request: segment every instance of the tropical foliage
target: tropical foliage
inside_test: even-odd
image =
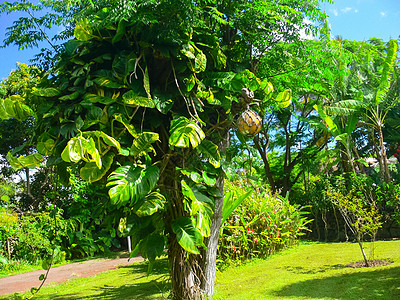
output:
[[[289,204],[288,200],[278,195],[273,195],[264,187],[251,180],[247,179],[248,180],[236,181],[226,185],[225,189],[225,201],[229,203],[230,197],[239,198],[238,195],[246,195],[246,189],[249,195],[238,208],[227,218],[222,227],[220,241],[218,246],[219,254],[219,263],[222,265],[245,261],[257,257],[266,257],[288,247],[292,246],[296,243],[298,238],[304,235],[307,229],[307,223],[309,223],[307,208]]]
[[[41,76],[40,82],[23,95],[12,95],[2,98],[0,113],[3,119],[15,118],[22,121],[33,117],[35,133],[28,146],[35,146],[37,151],[23,153],[23,148],[8,154],[8,160],[15,169],[40,167],[44,162],[59,174],[61,182],[68,183],[68,166],[76,164],[81,179],[107,185],[110,199],[106,204],[108,213],[104,223],[118,225],[120,235],[132,235],[135,256],[138,251],[152,263],[168,246],[171,268],[173,297],[179,299],[192,298],[203,289],[209,291],[200,258],[193,255],[206,253],[208,236],[219,229],[221,215],[213,214],[218,201],[222,201],[221,149],[226,147],[227,134],[236,116],[250,105],[242,96],[250,92],[263,101],[271,101],[272,86],[267,79],[259,79],[254,73],[256,57],[280,39],[297,40],[300,27],[314,28],[301,22],[304,17],[317,18],[319,14],[316,4],[305,1],[289,1],[283,5],[262,1],[251,3],[244,1],[226,2],[202,1],[157,1],[99,2],[91,4],[69,1],[71,22],[74,26],[74,37],[59,47],[52,46],[56,52],[54,67]],[[51,16],[46,14],[42,19],[32,17],[30,25],[23,19],[12,28],[6,42],[33,47],[36,39],[28,40],[22,34],[24,26],[35,27]],[[66,10],[52,1],[35,5],[24,2],[21,6],[5,3],[1,11],[21,10],[30,13],[51,6],[59,14]],[[59,17],[47,26],[61,23]],[[47,38],[40,34],[35,39]]]
[[[171,273],[172,299],[189,299],[213,294],[217,246],[221,223],[223,229],[218,250],[221,259],[243,259],[266,255],[292,244],[309,222],[304,215],[309,210],[317,223],[322,219],[327,233],[330,222],[335,222],[340,239],[337,211],[342,213],[360,243],[365,233],[375,236],[381,223],[398,220],[398,168],[389,168],[389,158],[398,146],[399,76],[398,40],[356,42],[330,37],[328,22],[322,24],[319,40],[300,40],[300,29],[317,34],[317,28],[303,20],[322,21],[325,15],[319,11],[318,1],[183,1],[75,1],[50,1],[5,3],[0,6],[1,13],[22,12],[28,14],[10,27],[4,45],[16,44],[21,48],[37,46],[38,41],[47,40],[50,46],[36,57],[36,67],[21,65],[2,84],[0,90],[0,153],[4,164],[13,168],[2,168],[1,197],[8,214],[45,210],[49,203],[62,210],[63,217],[70,227],[65,235],[48,243],[61,243],[68,258],[93,254],[120,245],[121,238],[131,237],[133,249],[131,257],[139,253],[149,261],[149,271],[167,247]],[[10,185],[10,175],[25,173],[25,188]],[[62,25],[61,33],[53,37],[46,35],[43,29]],[[379,167],[368,166],[371,156],[376,158]],[[224,180],[234,181],[224,192]],[[252,192],[243,187],[244,183],[252,185]],[[243,133],[235,130],[237,122]]]

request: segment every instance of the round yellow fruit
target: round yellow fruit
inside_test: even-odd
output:
[[[250,110],[245,110],[240,116],[237,121],[237,127],[240,132],[244,135],[248,137],[251,137],[259,133],[262,127],[262,120],[260,116],[255,112]]]

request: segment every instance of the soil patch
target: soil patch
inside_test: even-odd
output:
[[[120,266],[132,265],[136,261],[143,261],[143,257],[134,257],[128,263],[128,258],[124,258],[100,260],[90,260],[82,262],[78,262],[56,267],[50,269],[49,274],[44,286],[54,283],[58,284],[67,281],[68,279],[92,276],[102,272],[118,268]],[[47,271],[41,270],[40,270],[14,275],[0,279],[0,295],[15,293],[20,293],[29,291],[33,287],[38,287],[41,283],[39,276]]]
[[[385,259],[376,259],[372,260],[368,260],[369,267],[379,267],[389,265],[393,263],[393,261]],[[360,261],[352,263],[346,265],[347,267],[356,268],[361,268],[366,267],[364,259],[363,261]]]

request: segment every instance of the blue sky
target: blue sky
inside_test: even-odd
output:
[[[321,8],[329,15],[329,21],[333,36],[340,35],[345,39],[356,40],[368,40],[372,37],[377,37],[387,41],[391,38],[399,38],[400,32],[400,0],[336,0],[334,4],[324,3]]]
[[[334,4],[326,3],[321,3],[321,9],[329,15],[329,20],[333,36],[340,35],[345,39],[358,40],[367,40],[372,37],[377,37],[387,41],[391,38],[398,38],[400,34],[400,0],[336,0]],[[15,68],[17,61],[25,63],[29,63],[29,58],[30,60],[39,49],[18,50],[17,47],[8,47],[6,48],[0,48],[0,79],[7,77],[10,71]],[[20,16],[16,13],[9,15],[0,15],[0,43],[4,40],[7,27],[11,26],[13,21]],[[40,47],[46,46],[46,43],[42,43]],[[0,0],[1,4],[5,0]]]

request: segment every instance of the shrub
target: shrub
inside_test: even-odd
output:
[[[226,183],[226,192],[233,191],[238,195],[246,193],[248,185],[253,186],[253,192],[230,216],[225,222],[221,229],[221,234],[218,248],[219,258],[219,262],[242,261],[256,257],[265,257],[287,247],[294,245],[298,237],[304,234],[303,230],[307,230],[306,225],[310,222],[305,215],[309,213],[304,211],[304,207],[289,204],[288,200],[278,195],[272,195],[266,188],[259,186],[255,186],[255,182],[245,181],[237,181],[233,183]]]
[[[374,242],[377,231],[382,225],[381,221],[382,217],[377,208],[375,195],[370,180],[367,176],[358,174],[350,174],[346,181],[342,175],[336,177],[334,184],[330,186],[327,195],[334,205],[337,206],[341,214],[347,225],[354,235],[359,245],[365,262],[365,266],[369,266],[368,260],[363,247],[364,236],[369,235]],[[372,249],[372,256],[374,252]]]
[[[400,184],[396,184],[392,182],[387,183],[383,183],[379,186],[376,187],[376,194],[377,202],[381,211],[384,215],[386,223],[394,220],[400,227]]]
[[[8,257],[10,260],[12,251],[11,246],[12,240],[15,234],[17,228],[18,218],[17,214],[12,210],[5,207],[0,207],[0,257]]]

